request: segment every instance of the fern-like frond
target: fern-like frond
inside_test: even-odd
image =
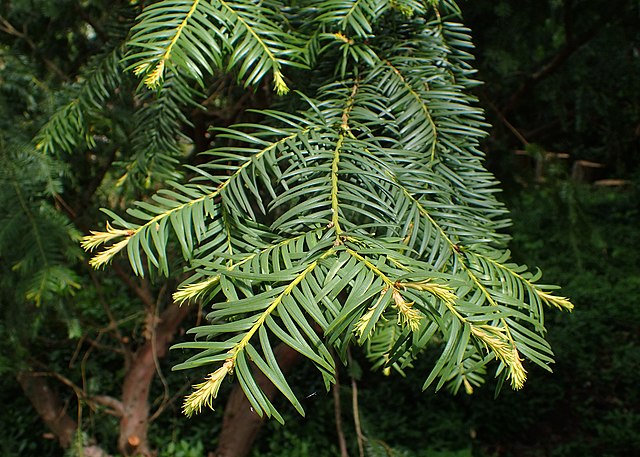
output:
[[[19,304],[25,301],[34,303],[38,306],[53,302],[58,297],[74,293],[79,286],[78,276],[73,270],[73,264],[81,258],[81,253],[76,244],[79,239],[79,233],[66,218],[55,209],[48,199],[58,188],[56,167],[51,165],[51,158],[28,148],[17,147],[12,151],[0,150],[0,185],[3,189],[0,193],[0,258],[11,274],[2,281],[7,288],[16,292]]]
[[[287,269],[276,273],[264,274],[263,278],[277,286],[255,295],[245,285],[245,276],[240,269],[230,269],[219,270],[227,301],[218,304],[208,316],[212,324],[192,329],[199,339],[216,338],[216,340],[181,344],[176,347],[205,349],[200,355],[194,357],[175,368],[188,368],[209,363],[216,360],[223,360],[228,372],[234,370],[254,409],[260,415],[273,416],[282,421],[276,409],[253,379],[248,361],[252,361],[255,367],[264,373],[273,383],[293,404],[302,415],[304,410],[281,373],[273,352],[272,341],[276,338],[285,342],[313,361],[330,380],[333,369],[333,358],[320,339],[294,298],[308,282],[321,261],[335,254],[330,242],[319,255],[306,256]],[[198,390],[184,403],[187,414],[197,410],[210,399],[197,401]],[[324,320],[320,311],[316,316],[318,324],[322,324]],[[235,320],[225,321],[229,316],[236,316]],[[254,335],[259,340],[259,344],[252,342]],[[255,272],[250,278],[256,278]]]
[[[130,43],[135,50],[130,58],[152,87],[169,71],[202,81],[217,69],[234,69],[247,85],[254,85],[272,73],[276,89],[285,90],[281,69],[300,58],[315,66],[312,72],[302,72],[306,90],[281,102],[283,108],[251,112],[255,121],[216,129],[215,147],[203,154],[203,165],[188,168],[194,177],[187,185],[175,182],[129,211],[136,224],[112,214],[115,228],[85,238],[85,247],[104,246],[91,263],[99,267],[125,249],[135,272],[142,275],[147,266],[168,274],[170,253],[180,249],[192,274],[173,296],[178,303],[200,300],[210,305],[207,324],[191,330],[197,338],[177,347],[200,351],[177,368],[213,366],[210,374],[184,402],[187,415],[212,405],[223,378],[235,376],[258,414],[283,419],[257,383],[253,374],[260,370],[302,414],[302,405],[278,366],[273,347],[281,341],[307,357],[319,370],[327,386],[334,380],[335,369],[330,347],[346,363],[350,346],[361,345],[375,368],[402,372],[425,350],[440,346],[440,353],[424,384],[470,392],[481,383],[489,362],[497,361],[497,373],[519,389],[526,379],[526,360],[547,368],[553,359],[544,335],[543,304],[569,309],[569,301],[551,294],[527,268],[510,263],[503,230],[508,224],[504,207],[496,198],[497,184],[485,167],[479,145],[487,126],[468,89],[474,85],[466,28],[445,18],[457,10],[453,1],[328,0],[279,11],[280,2],[244,2],[160,0],[142,13]],[[300,51],[297,35],[307,33],[309,44]]]
[[[96,58],[84,69],[83,76],[75,87],[69,88],[74,97],[65,105],[56,111],[42,128],[36,137],[37,148],[47,154],[64,152],[70,153],[77,147],[93,148],[95,144],[94,133],[92,129],[95,119],[104,108],[106,102],[123,82],[122,51],[120,47],[116,47],[109,52]]]
[[[315,20],[324,25],[330,27],[330,31],[339,31],[354,35],[361,38],[370,37],[373,33],[373,25],[376,21],[390,5],[387,0],[326,0],[321,2],[320,1],[319,14]]]
[[[148,6],[139,17],[128,45],[134,50],[128,57],[132,61],[135,73],[144,76],[144,83],[151,88],[156,87],[163,79],[166,68],[175,67],[176,72],[191,76],[202,84],[206,74],[212,74],[217,69],[234,69],[245,86],[255,85],[268,74],[272,75],[276,93],[283,94],[289,90],[282,73],[282,67],[288,65],[300,65],[297,58],[299,41],[292,30],[286,30],[286,22],[282,15],[280,2],[273,0],[263,2],[211,0],[164,0]]]

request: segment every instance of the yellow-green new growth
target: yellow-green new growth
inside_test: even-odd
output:
[[[220,276],[216,275],[206,280],[182,286],[173,294],[173,301],[180,305],[184,304],[184,302],[196,299],[202,295],[220,280]]]
[[[369,337],[374,330],[376,325],[372,325],[367,334],[364,334],[366,329],[374,315],[378,307],[381,303],[388,291],[386,286],[380,293],[379,297],[375,304],[369,308],[367,312],[361,316],[357,323],[355,324],[354,328],[354,332],[359,339],[365,339]]]
[[[437,298],[447,303],[453,303],[458,299],[451,287],[433,282],[429,279],[418,282],[405,282],[399,284],[401,287],[428,292]]]
[[[274,81],[274,87],[277,95],[285,95],[289,92],[289,88],[285,82],[282,74],[279,69],[274,69],[274,75],[273,73]]]
[[[155,65],[155,68],[145,77],[144,82],[148,88],[153,89],[157,87],[162,80],[166,63],[170,58],[173,48],[176,44],[189,20],[196,10],[201,0],[195,0],[182,21],[177,27],[173,37]],[[140,64],[135,68],[134,73],[137,76],[147,72],[153,63],[147,61]]]
[[[398,323],[402,326],[408,326],[414,333],[419,329],[423,316],[416,308],[413,308],[413,302],[407,302],[402,295],[397,289],[394,289],[392,293],[392,297],[394,301],[396,309],[398,310]]]
[[[193,386],[195,390],[185,398],[183,405],[183,413],[190,418],[194,413],[199,414],[204,406],[212,409],[213,400],[216,398],[223,380],[233,369],[233,361],[229,358],[223,365],[214,372],[209,374],[202,383],[197,384]]]
[[[123,236],[130,236],[134,231],[127,229],[119,229],[112,227],[108,221],[104,232],[96,231],[90,231],[90,235],[83,237],[81,241],[81,245],[84,250],[91,251],[101,245]]]
[[[125,237],[124,239],[110,246],[90,259],[89,264],[95,268],[99,268],[109,263],[115,254],[125,248],[129,241],[129,237],[135,232],[129,229],[117,229],[113,227],[107,222],[105,232],[91,231],[90,234],[82,238],[81,245],[85,250],[90,251],[102,245],[112,241],[120,237]]]
[[[537,289],[536,290],[537,295],[548,305],[552,305],[562,310],[566,310],[570,311],[573,310],[574,306],[567,298],[559,296],[555,296],[550,293],[547,293],[541,290]]]
[[[470,324],[470,332],[483,343],[485,347],[493,352],[499,360],[503,362],[509,371],[508,376],[514,389],[518,390],[522,388],[526,380],[526,371],[522,365],[522,361],[516,347],[509,339],[504,329],[499,327],[488,325],[483,325],[475,326]]]

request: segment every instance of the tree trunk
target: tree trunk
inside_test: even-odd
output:
[[[250,451],[264,420],[255,413],[240,386],[236,384],[225,407],[222,429],[220,434],[218,447],[214,453],[210,453],[208,457],[245,457]],[[274,353],[280,367],[284,374],[290,371],[301,358],[298,352],[281,343],[275,350]],[[268,398],[272,400],[278,391],[263,373],[257,370],[255,374],[256,381]]]
[[[51,389],[45,377],[33,373],[28,371],[22,371],[17,373],[16,377],[22,389],[45,424],[58,440],[61,446],[66,449],[70,447],[74,440],[76,432],[77,426],[76,422],[68,415],[62,406],[57,394]]]
[[[149,447],[148,434],[150,406],[148,400],[150,388],[156,372],[156,360],[164,356],[180,324],[190,311],[190,307],[184,306],[171,305],[160,315],[160,320],[155,330],[155,343],[150,339],[141,347],[134,354],[130,367],[125,376],[122,399],[123,413],[120,424],[120,431],[118,446],[121,453],[126,456],[140,456],[149,457],[155,455]]]
[[[67,449],[73,445],[77,431],[77,424],[75,420],[70,417],[62,406],[59,398],[55,391],[50,387],[44,375],[35,373],[28,371],[22,371],[17,373],[16,377],[25,394],[36,410],[39,416],[52,433],[57,439],[62,448]],[[100,447],[94,444],[83,444],[82,454],[86,457],[109,457],[111,456]]]

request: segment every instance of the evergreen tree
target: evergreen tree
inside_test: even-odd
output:
[[[375,371],[404,373],[427,350],[440,354],[422,386],[471,392],[484,381],[489,368],[516,390],[524,385],[528,363],[548,369],[554,355],[545,339],[544,307],[571,309],[572,305],[539,282],[540,275],[510,261],[507,211],[496,197],[499,185],[485,167],[480,145],[488,126],[472,92],[475,86],[471,39],[452,0],[239,0],[164,0],[153,2],[117,2],[109,9],[102,0],[92,0],[79,7],[71,0],[45,11],[60,28],[70,27],[68,60],[51,51],[61,38],[57,35],[38,52],[43,69],[59,78],[38,104],[29,99],[24,82],[0,85],[1,108],[23,104],[58,107],[50,116],[46,109],[26,117],[49,118],[40,128],[30,122],[26,138],[11,138],[12,125],[1,126],[2,172],[0,251],[3,301],[9,314],[29,302],[28,312],[59,310],[73,335],[79,333],[72,294],[82,293],[98,280],[83,268],[77,245],[79,233],[97,225],[93,207],[103,205],[111,221],[81,241],[86,250],[97,250],[90,264],[121,280],[146,306],[138,327],[144,328],[144,345],[127,347],[112,315],[103,316],[119,344],[127,367],[121,400],[100,398],[121,417],[119,451],[126,455],[152,455],[146,434],[150,413],[147,397],[159,361],[147,357],[143,382],[136,385],[135,370],[150,346],[155,357],[168,345],[191,302],[208,309],[207,323],[190,329],[194,340],[176,346],[194,354],[175,368],[205,367],[210,373],[185,400],[183,410],[189,416],[212,404],[224,379],[236,378],[254,412],[283,421],[263,380],[268,380],[303,415],[298,387],[287,380],[282,347],[302,355],[316,366],[327,388],[336,381],[337,362],[349,363],[352,351],[362,351]],[[28,17],[30,2],[17,2],[8,18]],[[169,304],[162,300],[164,284],[182,281]],[[70,421],[60,442],[67,447],[77,424]],[[28,72],[0,70],[0,77],[27,78]],[[138,278],[129,278],[122,268],[124,253]],[[61,13],[61,5],[81,9],[73,20]],[[96,401],[86,392],[74,386],[82,401]],[[0,16],[2,26],[21,34]],[[149,277],[157,287],[150,296]],[[39,21],[31,29],[47,30]]]
[[[328,386],[335,380],[334,349],[344,362],[352,345],[362,346],[376,369],[403,371],[425,349],[439,343],[445,348],[422,387],[449,385],[471,391],[480,384],[490,360],[498,360],[496,374],[519,390],[527,379],[523,359],[547,368],[553,354],[544,339],[543,305],[571,309],[570,303],[537,283],[539,276],[509,262],[506,210],[495,197],[496,183],[483,166],[478,143],[485,135],[483,116],[469,92],[474,85],[468,30],[456,21],[460,12],[452,1],[331,0],[322,2],[184,1],[167,0],[151,4],[140,14],[127,42],[127,64],[159,98],[174,96],[185,107],[199,103],[194,88],[209,92],[230,74],[247,91],[264,91],[270,85],[277,96],[267,95],[266,108],[251,113],[251,120],[220,129],[198,166],[189,166],[189,182],[170,181],[149,200],[138,202],[125,219],[109,211],[114,223],[84,239],[86,250],[106,245],[92,260],[93,267],[105,266],[117,253],[126,250],[134,273],[144,275],[150,268],[168,276],[179,252],[189,274],[173,297],[178,303],[201,300],[210,308],[209,323],[191,330],[196,340],[178,346],[201,351],[176,368],[211,365],[211,373],[184,402],[187,416],[212,403],[224,378],[235,375],[256,412],[280,419],[280,415],[253,377],[260,370],[302,414],[302,405],[281,372],[272,347],[280,340],[314,362]],[[162,136],[164,126],[146,124],[144,129],[157,129]]]

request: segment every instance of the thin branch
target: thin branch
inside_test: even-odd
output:
[[[106,315],[109,320],[109,325],[108,330],[113,331],[120,345],[120,348],[126,359],[131,359],[131,352],[124,343],[124,337],[119,328],[118,323],[114,317],[109,305],[102,292],[102,287],[93,270],[89,268],[89,274],[96,289],[98,298],[102,305]]]
[[[362,432],[360,418],[358,396],[358,389],[357,382],[355,377],[351,376],[352,404],[354,425],[356,433],[357,442],[359,453],[359,457],[365,457],[364,444],[365,437]],[[350,364],[352,361],[350,352],[348,355]]]
[[[159,406],[155,412],[150,416],[149,421],[150,423],[156,420],[169,406],[173,404],[179,399],[184,398],[184,394],[192,387],[192,383],[189,381],[187,381],[165,402]]]
[[[162,412],[170,400],[169,385],[162,371],[159,360],[157,346],[156,335],[157,325],[161,318],[158,313],[160,303],[165,295],[168,286],[165,283],[158,294],[156,303],[154,307],[154,318],[152,322],[151,337],[152,352],[154,364],[156,369],[156,372],[163,386],[163,394],[161,402],[157,409],[149,418],[149,422],[154,421]]]
[[[33,372],[29,375],[36,377],[36,376],[51,377],[73,390],[77,398],[87,403],[92,410],[96,410],[96,404],[106,406],[109,408],[106,412],[117,417],[121,417],[124,413],[124,409],[122,403],[117,399],[113,397],[105,395],[101,395],[91,396],[87,394],[85,390],[63,375],[59,373],[50,371],[44,371],[40,372]]]
[[[4,32],[17,38],[24,40],[34,53],[40,54],[38,47],[25,32],[20,32],[4,17],[0,16],[0,32]],[[70,79],[56,64],[44,56],[39,56],[47,67],[67,82]]]
[[[122,402],[116,398],[104,395],[90,396],[89,399],[96,403],[107,407],[106,412],[117,417],[122,417],[124,414],[124,408]]]
[[[495,113],[498,118],[517,139],[521,142],[523,146],[528,146],[529,142],[523,134],[515,127],[510,123],[503,112],[493,103],[484,90],[483,92],[484,96],[483,97],[484,100]]]
[[[350,457],[347,450],[346,441],[342,425],[342,414],[341,409],[340,390],[340,386],[339,377],[336,369],[335,378],[335,383],[332,388],[332,393],[334,401],[334,413],[336,428],[340,450],[340,457]]]
[[[126,350],[122,348],[118,348],[110,346],[106,344],[103,344],[98,341],[88,337],[83,340],[87,343],[97,349],[106,350],[114,353],[121,354],[125,354]],[[103,329],[98,333],[104,333],[108,330],[111,330],[112,328],[110,325],[107,329]]]

